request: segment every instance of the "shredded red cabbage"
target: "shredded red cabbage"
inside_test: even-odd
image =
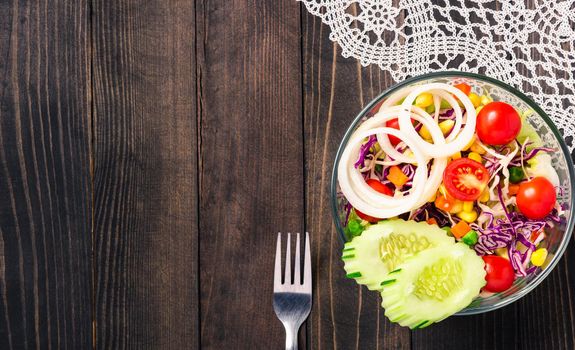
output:
[[[441,120],[454,119],[455,117],[454,113],[454,109],[449,109],[445,111],[444,112],[439,114],[439,120]]]
[[[553,225],[553,222],[560,222],[556,209],[547,217],[542,220],[530,220],[518,212],[509,212],[506,207],[502,197],[501,186],[497,186],[499,199],[503,207],[505,214],[505,218],[494,218],[492,214],[486,212],[482,213],[491,216],[484,229],[476,224],[471,224],[472,228],[477,231],[480,235],[474,248],[478,255],[484,255],[493,254],[493,251],[498,248],[507,248],[510,261],[515,271],[518,276],[524,276],[537,270],[527,267],[531,254],[537,247],[529,240],[533,231],[539,231],[545,228]],[[516,248],[519,241],[528,249],[524,253]]]
[[[419,222],[421,221],[425,221],[430,218],[434,218],[436,220],[439,227],[452,226],[448,218],[447,214],[440,210],[432,203],[427,203],[422,206],[413,212],[412,219]]]
[[[371,135],[365,143],[360,146],[359,157],[358,159],[354,165],[355,168],[359,168],[360,166],[364,166],[365,159],[368,154],[370,154],[370,148],[377,142],[377,138],[373,135]]]

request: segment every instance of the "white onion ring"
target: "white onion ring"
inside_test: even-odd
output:
[[[354,133],[343,152],[338,167],[338,182],[343,193],[351,205],[366,214],[383,219],[395,216],[407,212],[424,204],[435,194],[442,180],[448,157],[460,150],[471,141],[475,131],[476,117],[475,109],[467,96],[457,88],[441,83],[429,84],[405,88],[390,96],[381,106],[376,115],[362,123]],[[377,135],[377,140],[385,154],[395,160],[389,163],[402,163],[417,164],[412,187],[408,195],[400,198],[388,196],[377,192],[368,185],[361,174],[354,166],[355,159],[351,159],[358,151],[365,138],[372,135]],[[455,115],[455,123],[448,137],[444,137],[438,124],[440,98],[445,99],[453,108]],[[433,96],[433,101],[436,111],[433,117],[424,110],[412,104],[422,92],[430,92]],[[415,159],[399,152],[391,145],[388,135],[392,135],[401,139],[413,152]],[[433,143],[425,140],[418,134],[410,119],[418,121],[430,131]],[[398,117],[400,130],[384,127],[386,122]],[[462,110],[453,94],[463,103],[467,114],[464,122]],[[430,158],[435,159],[428,179],[427,175],[427,164]],[[398,102],[404,98],[401,106],[389,106]]]
[[[426,141],[418,134],[410,120],[410,109],[404,109],[398,117],[400,130],[406,134],[408,138],[412,139],[417,145],[421,149],[430,157],[447,157],[452,155],[460,150],[470,142],[475,132],[476,117],[475,108],[467,96],[460,90],[450,85],[442,83],[432,83],[418,86],[411,90],[404,100],[402,104],[405,108],[410,108],[418,95],[424,92],[433,91],[448,101],[452,106],[456,115],[456,122],[454,130],[448,138],[450,142],[438,144],[433,144]],[[456,100],[448,94],[445,94],[444,91],[454,94],[465,106],[467,113],[465,126],[461,131],[457,130],[461,127],[462,119],[462,112]]]
[[[435,158],[429,176],[425,186],[425,190],[422,196],[421,204],[425,203],[434,195],[442,181],[444,171],[447,165],[447,157]],[[397,117],[397,113],[404,109],[402,106],[394,106],[384,109],[380,109],[378,113],[366,121],[358,128],[354,134],[358,132],[380,126],[384,126],[387,121]],[[444,143],[445,139],[439,127],[427,112],[420,108],[415,106],[411,106],[413,111],[422,115],[412,114],[412,118],[420,122],[427,127],[435,143]],[[408,163],[413,164],[417,162],[414,158],[405,156],[393,148],[386,134],[377,134],[378,142],[384,152],[394,158],[395,160],[391,162],[382,162],[386,165],[395,165],[401,163]]]
[[[423,152],[417,148],[413,142],[409,139],[400,131],[396,129],[383,127],[365,130],[355,133],[342,154],[338,168],[338,180],[341,190],[351,205],[365,214],[383,219],[396,216],[409,211],[421,200],[424,190],[424,185],[427,178],[427,163]],[[418,163],[417,169],[416,169],[410,194],[401,198],[395,198],[377,192],[367,185],[356,168],[351,164],[353,161],[352,156],[356,154],[360,146],[363,142],[365,138],[379,133],[393,135],[403,140],[412,151]],[[361,181],[350,182],[350,172],[359,176]],[[354,184],[360,188],[356,189],[363,194],[363,197],[357,194]]]

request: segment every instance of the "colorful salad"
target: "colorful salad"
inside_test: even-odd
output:
[[[414,329],[421,328],[444,319],[468,306],[475,299],[508,290],[516,280],[534,273],[545,265],[548,253],[544,244],[548,230],[563,219],[563,212],[556,199],[560,180],[551,163],[550,153],[557,150],[545,147],[534,129],[523,117],[530,111],[521,111],[504,101],[493,101],[489,95],[477,95],[468,84],[431,83],[402,89],[382,102],[373,116],[363,121],[352,135],[343,151],[337,170],[339,187],[346,200],[345,230],[348,240],[344,247],[342,257],[347,276],[370,289],[380,292],[386,316],[392,321]]]

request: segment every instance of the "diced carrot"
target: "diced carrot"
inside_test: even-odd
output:
[[[454,87],[460,90],[467,95],[469,95],[471,91],[471,86],[465,83],[462,83],[454,85]]]
[[[520,186],[518,185],[520,184],[509,184],[509,195],[516,195],[518,192]]]
[[[471,228],[464,220],[460,220],[458,223],[451,228],[451,231],[454,236],[455,237],[459,239],[466,235],[470,230],[471,232]]]
[[[387,174],[387,179],[393,183],[396,187],[398,189],[399,189],[408,182],[409,178],[402,171],[398,166],[392,166],[390,169],[388,176]]]
[[[450,212],[453,207],[455,203],[455,200],[449,196],[443,195],[437,195],[435,202],[435,205],[437,208],[447,212]]]
[[[434,218],[432,217],[428,219],[427,220],[426,222],[431,225],[435,225],[433,224],[437,225],[437,220]]]
[[[533,242],[538,238],[540,234],[543,234],[544,236],[544,231],[542,230],[534,230],[531,235],[530,238],[531,242]]]

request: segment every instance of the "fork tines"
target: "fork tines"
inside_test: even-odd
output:
[[[284,283],[282,283],[281,262],[281,233],[278,233],[276,251],[274,275],[274,292],[311,293],[311,261],[309,235],[306,231],[306,237],[304,259],[304,273],[303,284],[301,280],[300,255],[300,235],[298,232],[296,235],[295,260],[294,265],[294,278],[292,281],[291,256],[291,246],[290,242],[291,238],[291,234],[287,232],[287,243],[285,265],[285,270]]]

